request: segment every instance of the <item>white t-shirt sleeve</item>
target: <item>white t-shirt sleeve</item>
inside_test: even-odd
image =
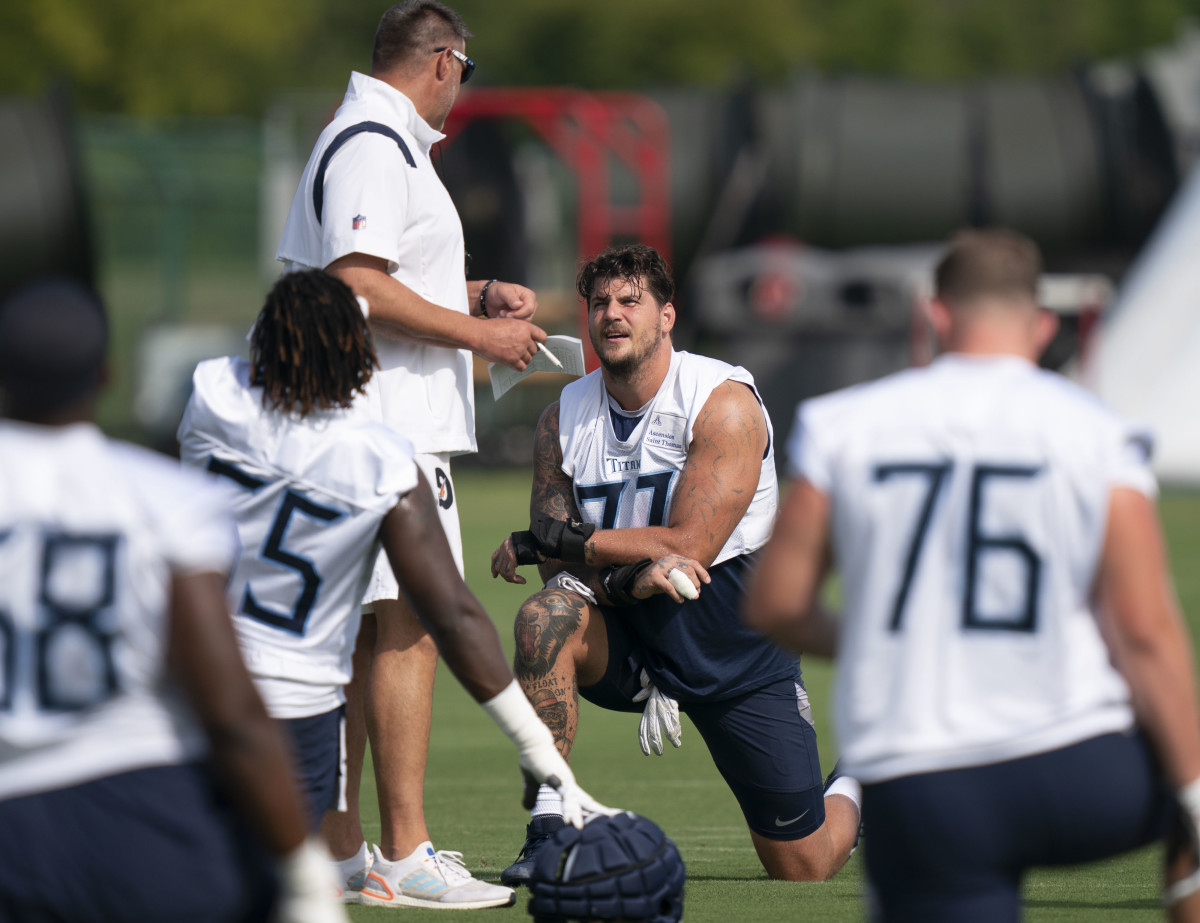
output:
[[[1117,430],[1118,443],[1113,454],[1111,465],[1110,483],[1112,487],[1122,487],[1134,489],[1153,499],[1158,495],[1157,482],[1152,470],[1151,463],[1153,452],[1153,437],[1148,431],[1130,424],[1125,424]]]
[[[831,470],[830,461],[822,450],[821,422],[825,415],[821,413],[821,401],[803,401],[798,407],[787,445],[788,453],[788,474],[794,478],[804,478],[823,493],[829,493],[831,481]]]
[[[126,453],[127,464],[141,500],[142,513],[159,553],[173,575],[207,572],[227,573],[231,570],[237,553],[236,529],[225,495],[201,473],[167,459],[161,459],[135,449]]]
[[[321,231],[322,236],[321,257],[323,267],[350,253],[361,253],[387,260],[389,274],[399,265],[399,243],[409,207],[409,171],[414,171],[393,139],[374,132],[363,132],[347,140],[330,159],[325,175]]]
[[[226,509],[224,496],[209,485],[205,485],[203,496],[199,492],[189,496],[188,502],[182,504],[174,531],[176,535],[186,535],[186,541],[171,541],[164,551],[173,573],[179,574],[208,572],[229,573],[236,558],[237,539],[233,519]]]

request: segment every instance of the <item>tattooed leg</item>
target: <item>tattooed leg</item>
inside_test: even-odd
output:
[[[578,724],[578,690],[580,673],[590,682],[602,675],[607,662],[607,646],[602,617],[577,594],[561,589],[547,589],[532,596],[519,611],[514,628],[516,643],[514,673],[539,716],[552,732],[557,746],[564,757],[569,759]]]

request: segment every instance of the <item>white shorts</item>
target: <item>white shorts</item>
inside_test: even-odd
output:
[[[414,454],[414,461],[432,487],[439,517],[460,575],[464,575],[462,543],[457,501],[450,474],[450,454],[421,454]],[[381,548],[362,604],[364,612],[373,612],[372,603],[377,600],[394,600],[399,598],[399,586],[385,552]]]

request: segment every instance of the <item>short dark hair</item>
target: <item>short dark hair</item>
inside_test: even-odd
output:
[[[372,55],[372,72],[383,73],[408,64],[436,47],[450,45],[456,38],[465,42],[474,36],[457,12],[438,0],[405,0],[388,9],[382,16],[377,27]]]
[[[674,286],[670,266],[654,248],[643,244],[634,244],[609,247],[582,266],[577,277],[577,290],[586,303],[599,286],[606,288],[615,280],[624,280],[639,288],[644,285],[656,299],[661,307],[671,301],[674,295]]]
[[[25,419],[33,419],[68,408],[97,392],[101,383],[108,343],[108,322],[103,305],[94,291],[71,279],[55,277],[35,281],[21,288],[0,305],[0,387],[3,391],[7,412]]]
[[[1037,245],[1024,235],[1009,230],[991,229],[965,231],[955,235],[935,271],[935,294],[948,303],[961,304],[983,296],[1022,297],[1037,298],[1038,282],[1042,269],[1042,261]]]
[[[263,388],[263,408],[305,416],[315,411],[350,406],[356,394],[361,393],[379,365],[367,321],[352,291],[340,280],[318,269],[284,274],[272,288],[252,330],[250,346],[250,383]]]

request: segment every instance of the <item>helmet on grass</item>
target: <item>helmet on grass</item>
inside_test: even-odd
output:
[[[528,908],[536,923],[556,921],[618,920],[675,923],[682,917],[686,870],[675,844],[650,819],[627,812],[618,815],[593,817],[582,829],[563,827],[538,851],[530,888],[532,892]]]

